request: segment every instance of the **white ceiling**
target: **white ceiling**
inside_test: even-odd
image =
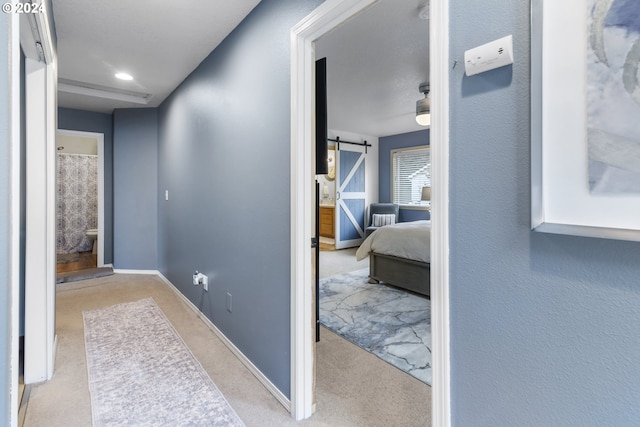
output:
[[[245,17],[258,4],[260,0],[181,0],[173,1],[139,0],[56,0],[52,2],[58,42],[59,80],[63,83],[131,94],[151,94],[147,105],[76,94],[58,91],[58,104],[63,107],[110,113],[114,108],[157,107]],[[127,82],[115,78],[114,73],[122,71],[132,74],[135,80]]]
[[[258,4],[260,0],[194,0],[168,1],[144,0],[54,0],[53,6],[58,42],[59,82],[67,85],[88,87],[128,95],[149,95],[148,103],[142,104],[58,91],[58,104],[63,107],[110,113],[116,108],[157,107],[241,21]],[[417,89],[421,82],[428,81],[428,20],[421,20],[418,15],[427,0],[382,0],[321,39],[316,44],[317,58],[328,57],[329,128],[376,136],[383,136],[424,129],[415,123],[415,102],[423,96]],[[135,76],[131,82],[116,79],[114,73],[123,71]]]
[[[416,101],[424,97],[418,90],[420,83],[429,81],[429,20],[419,19],[419,13],[426,4],[426,0],[382,0],[316,42],[316,59],[327,57],[328,93],[328,116],[329,128],[380,137],[424,129],[415,122]]]

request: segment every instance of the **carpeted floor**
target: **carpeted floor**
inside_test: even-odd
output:
[[[83,312],[88,372],[94,427],[103,427],[129,425],[139,427],[170,426],[194,426],[245,427],[242,422],[152,298],[146,298],[137,301],[129,302]]]
[[[58,340],[56,362],[53,379],[45,383],[32,385],[24,427],[90,427],[92,420],[83,334],[82,312],[98,308],[149,297],[154,299],[208,374],[247,426],[265,427],[296,426],[324,427],[429,426],[431,417],[431,388],[338,336],[327,329],[322,329],[322,341],[317,344],[316,377],[316,413],[309,419],[296,423],[284,408],[176,295],[168,286],[155,276],[117,275],[57,285],[57,306],[56,328]]]
[[[367,258],[361,261],[357,261],[355,255],[358,248],[350,248],[346,249],[331,251],[320,251],[320,259],[319,272],[320,278],[324,278],[336,275],[336,274],[345,273],[369,267],[369,259]]]

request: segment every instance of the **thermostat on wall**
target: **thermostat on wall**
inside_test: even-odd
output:
[[[470,76],[504,66],[508,65],[513,63],[513,54],[512,35],[510,35],[472,49],[467,50],[464,55],[466,76]]]

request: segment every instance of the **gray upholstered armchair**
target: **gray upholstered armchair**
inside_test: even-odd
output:
[[[399,205],[392,203],[371,203],[369,210],[369,219],[368,223],[369,225],[365,230],[365,238],[382,225],[399,222]],[[388,221],[392,218],[387,215],[395,215],[392,222]]]

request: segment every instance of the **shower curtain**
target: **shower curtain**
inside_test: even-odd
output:
[[[56,230],[57,254],[92,251],[92,241],[85,236],[86,230],[97,228],[97,155],[86,155],[59,153],[57,157],[57,226]]]

